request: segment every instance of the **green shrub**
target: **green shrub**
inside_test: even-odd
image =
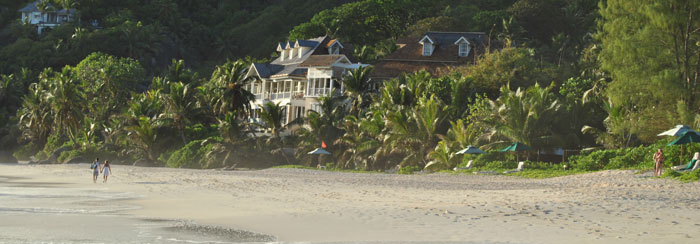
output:
[[[64,163],[69,160],[75,158],[79,156],[82,156],[82,153],[78,150],[71,150],[67,151],[64,151],[58,156],[57,161],[60,163]]]
[[[491,171],[495,171],[508,170],[517,168],[518,162],[512,161],[499,161],[479,162],[475,161],[473,164],[473,168],[477,168],[480,170]]]
[[[472,157],[475,157],[475,162],[480,161],[480,162],[501,161],[506,161],[510,158],[512,157],[514,161],[514,157],[512,153],[506,153],[491,151],[487,152],[489,153],[478,155],[478,156],[470,156]],[[465,158],[468,158],[469,156],[465,156]],[[470,160],[465,160],[468,161]]]
[[[617,150],[599,150],[601,151],[596,151],[589,154],[571,156],[569,159],[570,164],[572,165],[572,169],[586,171],[591,171],[600,170],[604,168],[609,163],[611,159],[620,155],[620,152]]]
[[[407,167],[402,167],[402,168],[398,170],[398,174],[413,174],[413,173],[421,170],[421,167],[415,166],[405,166]]]
[[[621,153],[619,155],[610,159],[609,164],[604,167],[604,169],[615,169],[638,168],[646,168],[653,167],[653,161],[652,157],[655,151],[652,147],[643,147],[638,147],[621,149],[617,152]]]
[[[14,157],[19,160],[30,160],[31,156],[36,154],[39,150],[38,146],[33,143],[30,142],[29,144],[26,144],[19,147],[13,154]]]
[[[216,136],[218,135],[218,125],[214,124],[208,125],[198,124],[194,124],[196,125],[188,126],[186,129],[186,134],[188,138],[196,140],[205,139],[209,137]]]
[[[165,161],[167,166],[174,168],[196,168],[200,169],[205,168],[220,168],[224,166],[224,162],[220,160],[207,161],[205,157],[207,153],[211,151],[215,145],[214,143],[209,143],[203,146],[202,143],[206,140],[195,140],[189,142],[187,145],[173,152],[169,155]]]
[[[174,168],[201,168],[199,161],[203,155],[198,154],[201,147],[201,142],[204,140],[196,140],[188,142],[188,144],[181,148],[173,152],[166,161],[166,166]]]
[[[683,173],[681,173],[681,175],[677,177],[680,180],[684,182],[699,181],[700,181],[700,170],[695,170],[695,171]],[[671,171],[673,170],[669,170],[667,171]]]
[[[36,153],[38,154],[34,156],[36,159],[41,160],[48,159],[49,156],[56,150],[61,147],[68,142],[67,138],[59,136],[58,134],[51,134],[47,139],[47,141],[42,150],[43,154]]]
[[[680,176],[682,174],[674,170],[667,170],[660,176],[663,178],[676,178]]]

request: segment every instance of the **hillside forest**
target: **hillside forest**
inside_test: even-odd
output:
[[[3,161],[30,160],[47,163],[67,163],[99,157],[130,164],[194,168],[234,167],[257,168],[288,164],[315,166],[319,161],[333,168],[372,171],[389,169],[399,165],[405,168],[433,170],[451,169],[473,158],[484,167],[513,167],[515,154],[493,153],[477,157],[454,154],[469,144],[495,151],[515,142],[525,143],[534,149],[519,155],[538,162],[538,152],[559,148],[583,153],[566,160],[576,170],[651,166],[651,151],[671,141],[656,134],[682,123],[700,130],[700,30],[700,1],[683,0],[279,0],[244,1],[240,0],[40,0],[41,8],[76,8],[77,20],[38,34],[34,26],[21,22],[19,10],[29,2],[22,0],[0,0],[0,157]],[[283,123],[280,104],[267,103],[260,115],[262,123],[250,121],[252,94],[243,88],[252,80],[245,75],[251,62],[265,62],[276,58],[275,47],[279,41],[313,38],[326,35],[353,44],[353,57],[371,65],[397,49],[396,40],[419,36],[428,31],[484,32],[502,47],[483,54],[474,65],[461,66],[440,77],[422,71],[388,80],[376,91],[367,86],[372,66],[352,71],[342,78],[346,88],[342,97],[321,97],[320,111],[311,111],[302,122],[309,125],[287,137],[281,134],[290,124]],[[324,143],[332,154],[322,157],[305,154]],[[678,157],[682,150],[669,146],[667,157]],[[256,128],[265,128],[266,134],[254,133]],[[685,150],[698,150],[692,144]]]

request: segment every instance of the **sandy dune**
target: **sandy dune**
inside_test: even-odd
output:
[[[649,178],[649,174],[636,174],[632,171],[610,171],[540,180],[521,179],[513,177],[435,174],[425,175],[364,174],[292,169],[271,169],[255,171],[228,171],[148,168],[116,165],[108,184],[98,184],[100,191],[131,194],[142,197],[123,201],[141,208],[122,210],[131,215],[150,218],[187,219],[200,224],[230,227],[273,235],[285,242],[301,241],[318,242],[341,241],[345,242],[368,241],[449,241],[535,243],[698,243],[700,239],[700,183],[681,184],[675,181]],[[47,184],[61,183],[60,188],[76,188],[97,187],[92,183],[88,165],[0,165],[0,176],[22,177],[24,183]]]

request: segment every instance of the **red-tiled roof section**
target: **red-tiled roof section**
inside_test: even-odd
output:
[[[381,80],[389,79],[398,77],[403,73],[411,73],[423,70],[427,71],[434,76],[440,76],[449,73],[456,65],[451,65],[450,63],[430,62],[416,62],[394,61],[390,61],[384,60],[374,65],[374,69],[370,76],[373,78]]]
[[[421,70],[425,70],[436,76],[441,75],[447,68],[474,63],[477,57],[485,52],[487,43],[486,35],[482,33],[458,32],[430,32],[412,40],[408,40],[404,38],[400,42],[403,46],[387,56],[376,64],[374,70],[370,76],[376,78],[387,79],[396,77],[403,73],[413,73]],[[431,56],[423,56],[423,45],[417,42],[427,34],[436,44]],[[454,43],[461,37],[465,37],[470,43],[471,49],[468,56],[464,57],[459,57],[459,46]]]
[[[333,44],[334,43],[338,40],[334,39],[332,39],[326,44],[326,48],[330,48]]]
[[[343,57],[343,55],[313,55],[308,58],[302,63],[301,62],[300,67],[325,66],[329,66],[334,63],[339,59]]]

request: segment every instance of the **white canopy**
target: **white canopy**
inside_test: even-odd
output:
[[[667,131],[661,133],[656,136],[680,136],[684,134],[684,133],[688,131],[691,131],[696,132],[692,128],[686,125],[676,125],[675,127]]]

